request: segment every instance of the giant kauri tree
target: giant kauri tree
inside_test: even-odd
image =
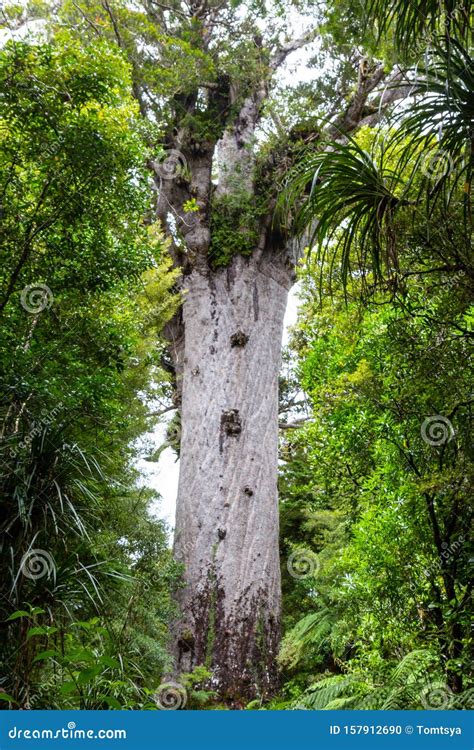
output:
[[[289,222],[277,221],[275,209],[282,182],[303,143],[312,142],[316,148],[322,136],[314,121],[301,122],[295,114],[283,122],[269,104],[281,68],[292,53],[319,40],[315,5],[307,2],[302,23],[301,4],[202,0],[136,3],[133,7],[121,2],[89,0],[63,4],[56,19],[84,37],[105,36],[122,48],[132,65],[134,93],[140,106],[151,151],[149,162],[158,216],[167,234],[174,264],[181,272],[182,307],[166,328],[181,423],[180,470],[175,536],[175,554],[184,564],[186,582],[179,595],[181,618],[172,631],[177,674],[203,664],[212,669],[214,687],[227,702],[274,694],[277,684],[276,658],[280,631],[280,577],[277,479],[278,415],[278,382],[283,321],[288,292],[294,281],[298,251]],[[394,95],[386,91],[383,103],[377,88],[387,74],[383,67],[356,56],[352,59],[354,75],[349,92],[338,92],[340,113],[334,113],[327,131],[334,136],[376,119]],[[263,122],[277,123],[270,138],[264,137]]]

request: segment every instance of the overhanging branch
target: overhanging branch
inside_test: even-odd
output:
[[[291,53],[303,47],[315,39],[318,32],[318,27],[305,32],[302,36],[296,38],[277,48],[271,56],[269,65],[272,70],[277,70]]]
[[[295,420],[291,422],[279,422],[279,429],[283,430],[296,429],[301,427],[312,420],[308,417],[304,417]]]

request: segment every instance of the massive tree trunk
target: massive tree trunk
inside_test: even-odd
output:
[[[195,665],[206,664],[212,671],[215,684],[221,697],[230,701],[272,694],[277,684],[276,661],[280,624],[280,574],[278,548],[277,448],[278,444],[278,382],[283,321],[289,288],[294,277],[291,265],[277,249],[245,258],[237,255],[227,268],[216,271],[194,271],[185,281],[183,319],[185,331],[181,407],[182,425],[180,477],[177,506],[175,541],[175,554],[185,565],[185,586],[179,597],[183,617],[175,629],[178,671],[190,671]]]
[[[181,615],[172,632],[177,676],[200,665],[208,666],[220,698],[235,706],[257,696],[268,697],[275,693],[278,683],[276,662],[280,625],[280,573],[278,547],[277,449],[278,445],[278,380],[283,320],[289,287],[294,279],[295,260],[285,249],[292,245],[291,221],[275,222],[274,212],[282,179],[300,152],[303,139],[318,140],[312,130],[284,133],[276,148],[259,152],[257,130],[274,74],[289,53],[307,43],[312,34],[264,50],[255,37],[248,80],[223,75],[192,93],[176,95],[173,101],[175,116],[164,143],[169,155],[168,163],[151,162],[156,178],[158,215],[168,235],[175,265],[182,270],[183,307],[166,329],[176,373],[176,402],[182,415],[181,460],[175,533],[175,554],[184,564],[184,587],[178,594]],[[348,113],[349,127],[364,115],[364,104],[372,88],[364,83],[364,92]],[[219,180],[213,181],[213,166]],[[216,263],[227,265],[217,271]]]
[[[258,184],[255,172],[255,133],[272,73],[266,64],[251,93],[244,97],[224,77],[219,88],[211,87],[207,94],[210,113],[220,112],[220,136],[214,140],[199,139],[186,125],[170,132],[167,146],[184,166],[165,174],[159,164],[153,164],[157,178],[158,214],[172,241],[173,258],[182,271],[183,306],[166,330],[176,371],[177,401],[181,415],[180,474],[175,531],[175,555],[184,565],[184,587],[177,596],[181,615],[172,632],[176,675],[204,664],[212,671],[212,683],[222,701],[237,707],[253,697],[269,697],[277,690],[277,655],[280,627],[280,582],[277,478],[278,458],[278,382],[283,321],[289,288],[294,278],[294,264],[286,250],[286,238],[272,225],[276,186]],[[189,97],[178,103],[194,114],[198,98]],[[218,166],[218,185],[212,182],[212,165]],[[279,54],[276,64],[288,54],[286,49]],[[226,266],[216,270],[216,262]]]

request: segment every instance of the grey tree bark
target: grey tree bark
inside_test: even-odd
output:
[[[220,696],[233,701],[245,696],[270,695],[277,683],[276,664],[280,625],[280,575],[278,541],[277,452],[278,448],[278,381],[283,320],[293,272],[283,253],[267,252],[261,256],[235,257],[228,267],[217,272],[194,271],[186,280],[183,313],[185,336],[181,411],[182,419],[181,460],[176,521],[175,554],[186,566],[186,586],[178,595],[183,617],[177,625],[176,642],[178,671],[188,671],[200,663],[211,667]]]
[[[309,41],[309,34],[272,52],[251,92],[242,97],[229,81],[207,89],[208,111],[218,113],[220,132],[218,143],[201,137],[184,125],[170,131],[166,145],[186,165],[169,179],[154,163],[158,192],[157,212],[172,241],[171,249],[176,265],[182,269],[183,306],[165,330],[175,367],[177,395],[175,399],[181,413],[180,473],[175,532],[175,556],[184,563],[184,586],[177,595],[181,614],[172,632],[176,676],[204,664],[212,671],[213,683],[221,699],[236,707],[257,696],[268,697],[276,692],[278,684],[276,657],[279,643],[281,598],[278,535],[277,455],[278,441],[278,385],[283,321],[289,289],[295,278],[291,236],[275,226],[274,211],[279,181],[294,157],[292,133],[285,134],[280,148],[269,154],[259,185],[256,176],[256,130],[274,71],[290,52]],[[243,206],[255,205],[254,225],[242,231],[257,238],[251,253],[233,254],[226,267],[216,270],[210,256],[213,222],[230,203],[239,208],[239,200]],[[338,123],[338,129],[351,128],[366,115],[364,107],[372,87],[363,80],[364,90]],[[197,95],[178,98],[180,112],[196,114]],[[219,184],[212,184],[212,165],[218,163]],[[184,208],[191,200],[197,209],[191,213]],[[302,132],[298,129],[294,139],[301,144]],[[263,200],[264,212],[257,209],[257,201]],[[310,131],[308,139],[320,137]]]
[[[199,665],[209,666],[219,697],[235,707],[256,696],[268,697],[275,693],[278,682],[276,658],[279,643],[281,598],[278,535],[277,455],[278,445],[278,380],[283,322],[288,291],[294,279],[294,263],[286,250],[286,239],[272,227],[274,199],[269,188],[265,197],[265,212],[255,211],[254,226],[234,229],[257,239],[246,255],[233,254],[225,268],[216,269],[210,257],[213,219],[219,221],[229,202],[238,211],[241,200],[247,206],[262,198],[261,186],[255,186],[255,133],[273,71],[266,65],[264,75],[247,97],[224,81],[220,89],[210,88],[207,94],[209,108],[223,113],[219,140],[206,141],[184,127],[171,132],[167,146],[186,165],[168,180],[159,164],[153,165],[157,179],[158,197],[157,212],[172,241],[171,252],[182,273],[183,306],[165,330],[175,367],[177,396],[181,417],[180,473],[175,531],[175,556],[184,563],[184,587],[177,596],[181,614],[172,631],[176,676]],[[281,50],[273,61],[277,65],[304,39]],[[179,105],[194,113],[196,97],[189,97]],[[212,181],[212,163],[218,165],[219,179],[217,186]],[[185,204],[192,200],[198,210],[186,213]]]

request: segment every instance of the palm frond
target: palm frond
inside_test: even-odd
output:
[[[452,36],[460,40],[467,40],[472,30],[472,5],[471,0],[387,0],[365,0],[363,7],[365,12],[366,20],[377,26],[380,37],[387,36],[393,31],[394,40],[399,51],[409,56],[415,44],[424,40],[429,40],[432,35],[438,35],[443,29]]]
[[[412,92],[417,98],[400,123],[400,137],[408,136],[417,140],[429,140],[435,133],[438,137],[439,146],[448,152],[452,160],[462,157],[474,138],[474,60],[468,50],[453,39],[447,48],[438,42],[432,52],[418,68],[418,83]]]
[[[381,278],[383,261],[393,261],[393,246],[391,232],[392,214],[403,199],[400,194],[401,178],[385,163],[383,146],[378,161],[354,140],[350,138],[346,144],[330,143],[326,152],[310,155],[305,163],[289,178],[289,189],[285,196],[287,206],[292,206],[304,195],[305,187],[311,183],[310,195],[303,201],[295,222],[302,233],[309,226],[308,245],[318,245],[321,261],[325,259],[328,247],[332,245],[339,251],[343,280],[351,273],[353,250],[356,238],[360,254],[357,262],[358,268],[365,270],[370,269],[375,278]],[[383,248],[389,248],[384,259]]]
[[[471,195],[474,152],[474,62],[468,50],[455,40],[451,40],[447,48],[438,41],[429,60],[419,68],[420,82],[414,90],[415,100],[409,111],[403,110],[394,118],[391,128],[381,130],[370,151],[364,150],[355,139],[349,138],[345,144],[329,142],[324,152],[309,151],[290,176],[281,204],[309,247],[314,244],[322,267],[331,252],[330,271],[331,275],[337,260],[344,285],[354,269],[364,277],[370,274],[375,282],[382,280],[382,270],[387,269],[388,273],[398,270],[398,253],[395,240],[394,219],[402,207],[409,207],[414,221],[428,220],[437,206],[446,214],[453,200],[464,205],[464,226],[467,231],[471,218]]]

